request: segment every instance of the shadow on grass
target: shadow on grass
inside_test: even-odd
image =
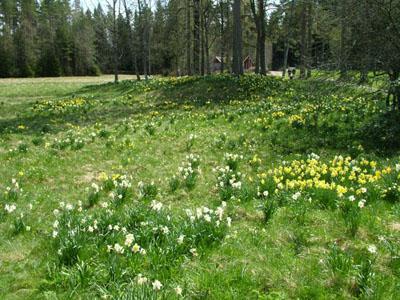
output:
[[[370,120],[361,128],[360,133],[362,137],[362,141],[365,148],[371,151],[375,151],[379,154],[384,156],[391,155],[396,155],[400,148],[400,111],[395,110],[393,111],[385,111],[376,115],[375,117]]]
[[[213,75],[201,77],[164,78],[155,80],[144,81],[129,80],[120,82],[119,84],[109,83],[97,85],[87,85],[72,93],[68,93],[61,99],[79,97],[90,99],[92,106],[87,109],[83,109],[58,114],[26,112],[17,117],[0,120],[0,133],[12,133],[16,132],[27,135],[39,135],[43,133],[56,133],[70,128],[67,124],[83,127],[92,125],[96,123],[113,124],[117,123],[121,120],[151,113],[156,111],[167,115],[171,112],[184,111],[188,105],[195,110],[209,103],[222,106],[232,100],[244,101],[255,96],[265,99],[269,96],[282,96],[288,89],[291,93],[288,101],[297,103],[305,100],[309,102],[319,102],[321,96],[330,95],[341,90],[342,95],[352,92],[353,88],[339,86],[333,82],[316,80],[304,81],[284,81],[279,78],[264,76],[245,76],[238,78],[228,75]],[[304,129],[305,133],[304,143],[301,147],[301,151],[313,148],[338,146],[338,141],[334,138],[340,136],[342,144],[351,143],[355,135],[351,134],[344,137],[338,133],[348,132],[349,128],[334,126],[322,127],[320,132],[316,132],[314,128]],[[387,132],[391,140],[395,141],[399,134],[392,125],[399,120],[395,118],[393,124],[387,124],[382,132]],[[374,124],[365,129],[365,136],[373,136],[375,125],[384,123],[388,118],[384,116]],[[378,152],[388,146],[385,134],[380,144],[366,147]],[[300,139],[298,130],[295,135],[295,141]],[[20,124],[27,127],[23,130],[17,129]],[[375,137],[373,141],[381,140],[381,138]],[[295,142],[295,146],[292,150],[298,150]],[[276,140],[275,145],[281,144]],[[395,148],[400,148],[396,143]],[[171,102],[175,105],[167,105]],[[284,140],[282,144],[288,144]]]
[[[160,80],[138,81],[123,81],[117,84],[109,83],[98,85],[88,85],[76,91],[67,93],[57,97],[60,99],[81,97],[88,98],[94,104],[91,108],[57,113],[46,113],[32,112],[29,108],[15,117],[0,120],[0,133],[19,133],[27,135],[39,135],[43,133],[56,133],[67,129],[67,123],[76,126],[89,126],[97,122],[112,123],[140,114],[147,114],[155,111],[160,112],[167,112],[182,109],[181,105],[189,105],[199,107],[209,102],[222,104],[241,95],[241,91],[238,79],[226,75],[223,76],[189,77],[179,78],[167,78]],[[128,99],[138,99],[148,101],[144,106]],[[166,101],[177,104],[175,106],[165,105]],[[26,128],[22,130],[17,129],[22,123]],[[123,99],[129,100],[124,104]]]
[[[120,107],[110,107],[106,109],[98,110],[99,109],[71,113],[55,114],[33,114],[10,119],[0,120],[0,133],[17,133],[36,136],[45,133],[55,133],[66,130],[71,127],[67,126],[68,125],[78,126],[83,127],[92,125],[96,123],[115,123],[119,120],[125,119],[133,116],[151,111],[153,109],[139,110],[134,108],[118,106]],[[21,124],[25,125],[25,129],[21,130],[17,127]]]

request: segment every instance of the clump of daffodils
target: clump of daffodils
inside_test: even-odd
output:
[[[17,208],[15,204],[11,203],[13,204],[5,204],[4,209],[6,212],[10,214],[14,212],[16,209]]]
[[[150,205],[151,209],[158,212],[162,209],[163,205],[162,203],[155,200],[153,200]]]
[[[267,178],[267,176],[273,179],[276,193],[287,190],[308,190],[312,189],[329,190],[336,193],[339,198],[343,198],[350,193],[350,190],[357,190],[357,193],[366,193],[367,189],[366,185],[370,183],[374,183],[382,178],[382,176],[391,172],[391,168],[377,169],[377,163],[374,161],[360,160],[354,160],[350,157],[337,156],[332,160],[326,163],[320,160],[319,156],[315,154],[310,154],[306,160],[295,160],[291,162],[283,162],[282,165],[268,171],[259,177]]]
[[[305,120],[303,116],[301,115],[296,114],[289,116],[288,121],[291,126],[297,128],[301,127],[305,124]]]
[[[53,211],[55,217],[49,234],[52,238],[51,243],[60,266],[68,266],[74,269],[83,254],[90,255],[100,268],[108,271],[117,261],[124,269],[129,262],[139,273],[135,280],[138,285],[147,285],[146,289],[155,292],[162,290],[168,284],[155,279],[158,274],[151,274],[147,265],[157,263],[158,256],[163,255],[168,258],[168,263],[172,264],[183,259],[194,259],[201,256],[205,249],[223,240],[232,222],[231,218],[226,215],[226,203],[222,202],[220,206],[211,208],[206,206],[195,208],[187,208],[186,215],[172,216],[168,208],[155,199],[155,183],[147,184],[141,181],[138,185],[141,195],[151,201],[127,202],[117,202],[118,206],[104,200],[112,193],[116,202],[121,189],[131,189],[130,176],[115,174],[110,176],[102,173],[98,183],[94,183],[87,189],[92,193],[100,196],[99,205],[91,207],[83,207],[81,202],[74,204],[66,202],[60,202],[58,207]],[[198,168],[199,157],[195,155],[188,155],[187,160],[193,168]],[[181,295],[183,290],[177,287],[176,294]]]
[[[243,157],[242,155],[227,153],[225,153],[224,156],[224,160],[226,164],[231,170],[235,171],[238,169],[239,163],[242,159],[243,161]]]
[[[32,109],[36,112],[45,113],[62,113],[80,110],[84,107],[88,108],[92,105],[86,100],[82,98],[74,98],[72,99],[65,99],[60,101],[50,100],[45,100],[35,103]]]
[[[194,144],[197,137],[195,134],[190,134],[188,137],[187,141],[186,142],[186,150],[189,151],[191,150]]]
[[[172,192],[176,191],[179,187],[183,186],[190,190],[194,188],[196,184],[198,176],[201,172],[199,167],[200,163],[200,159],[199,155],[194,154],[190,154],[186,156],[186,161],[183,161],[179,167],[176,175],[172,176],[169,180],[169,187]]]
[[[17,180],[18,179],[13,178],[11,181],[11,185],[6,187],[5,191],[4,192],[5,199],[8,201],[16,201],[19,197],[23,190],[20,186]]]
[[[224,218],[224,214],[226,206],[226,202],[223,201],[220,206],[219,206],[214,210],[209,208],[205,206],[196,208],[195,210],[186,209],[185,211],[187,216],[190,220],[192,223],[198,221],[203,221],[207,223],[215,223],[216,227],[220,226],[221,222],[227,221],[226,222],[229,228],[231,224],[231,219],[230,217]],[[184,236],[181,235],[180,238],[183,241]]]
[[[113,174],[109,176],[105,173],[101,173],[98,178],[102,183],[101,187],[96,184],[92,184],[92,191],[95,197],[98,197],[98,193],[102,191],[106,192],[111,200],[117,202],[121,202],[126,199],[131,195],[131,189],[132,185],[131,180],[132,180],[132,176],[125,175],[121,174]]]
[[[283,204],[291,193],[290,199],[292,204],[300,204],[299,199],[308,199],[321,207],[334,209],[339,208],[344,219],[348,232],[354,237],[359,226],[362,211],[369,202],[375,188],[381,191],[381,197],[391,202],[400,201],[400,189],[396,182],[392,183],[384,188],[380,188],[380,184],[385,184],[383,178],[387,177],[392,178],[397,174],[393,175],[395,168],[389,166],[379,167],[377,161],[364,159],[354,159],[349,156],[346,157],[339,155],[328,161],[322,160],[319,155],[312,153],[302,160],[284,161],[278,166],[257,175],[259,181],[257,190],[259,198],[264,199],[269,212],[273,210],[274,199]]]
[[[230,166],[226,166],[222,167],[218,167],[212,170],[217,174],[217,182],[215,186],[219,193],[222,201],[231,200],[235,195],[237,190],[238,192],[242,187],[242,181],[244,177],[242,173],[238,171],[233,170]]]
[[[154,199],[156,196],[158,192],[158,189],[154,181],[150,182],[151,183],[146,183],[142,181],[141,180],[138,184],[138,192],[139,198],[148,199]]]

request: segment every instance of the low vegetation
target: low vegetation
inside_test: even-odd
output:
[[[162,78],[145,81],[123,81],[118,84],[42,83],[38,86],[32,81],[0,83],[0,298],[5,299],[274,299],[396,299],[400,286],[400,169],[398,133],[400,129],[398,111],[387,112],[384,95],[375,91],[375,85],[361,87],[318,77],[303,81],[253,75],[237,78],[227,75],[201,77]]]

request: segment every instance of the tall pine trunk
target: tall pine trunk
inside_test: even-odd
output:
[[[200,15],[200,31],[201,41],[200,46],[201,44],[200,63],[200,73],[203,77],[205,73],[205,32],[204,34],[205,28],[205,20],[204,15],[202,12]]]
[[[210,48],[209,43],[209,25],[210,16],[209,18],[210,10],[210,6],[209,2],[207,2],[207,6],[204,15],[204,37],[205,57],[205,68],[206,74],[210,74],[210,61],[209,52]]]
[[[260,73],[261,75],[265,75],[267,71],[266,64],[265,42],[266,37],[265,14],[265,5],[264,0],[258,0],[258,13],[259,33],[259,49],[260,69]]]
[[[294,9],[294,1],[296,0],[292,0],[290,6],[289,18],[288,23],[287,30],[285,38],[285,44],[284,57],[283,68],[282,77],[285,77],[288,66],[288,60],[290,45],[291,32],[292,24]]]
[[[346,79],[347,75],[347,68],[346,64],[347,60],[347,27],[346,22],[347,4],[347,0],[342,0],[342,3],[340,9],[340,54],[339,61],[340,79]]]
[[[200,74],[200,57],[201,53],[200,28],[200,0],[193,0],[193,23],[194,27],[193,32],[194,43],[193,48],[193,60],[194,74],[197,74],[196,75]]]
[[[300,78],[304,79],[306,75],[306,66],[307,38],[307,5],[303,2],[301,9],[301,15],[300,36]]]
[[[224,16],[223,2],[224,1],[220,0],[220,15],[221,19],[220,28],[220,37],[221,41],[220,50],[220,60],[221,58],[220,67],[220,72],[223,73],[224,71],[224,59],[225,51],[224,53],[225,48],[224,41],[224,21],[225,23]]]
[[[113,0],[113,54],[114,74],[114,82],[117,83],[118,83],[118,55],[117,36],[116,16],[116,6],[117,0]]]
[[[191,0],[187,0],[186,3],[186,72],[188,76],[192,75],[191,62],[191,35],[190,28],[191,22],[190,3]]]
[[[312,58],[312,5],[311,1],[309,1],[307,7],[307,48],[306,67],[306,78],[311,78]]]
[[[241,1],[239,0],[234,0],[233,7],[233,43],[233,64],[232,69],[234,74],[238,76],[243,74],[242,50],[242,38],[241,15]]]

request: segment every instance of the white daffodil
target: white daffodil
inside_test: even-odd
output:
[[[156,280],[153,282],[152,283],[153,290],[158,291],[159,289],[160,291],[163,286],[162,283],[158,280]]]

